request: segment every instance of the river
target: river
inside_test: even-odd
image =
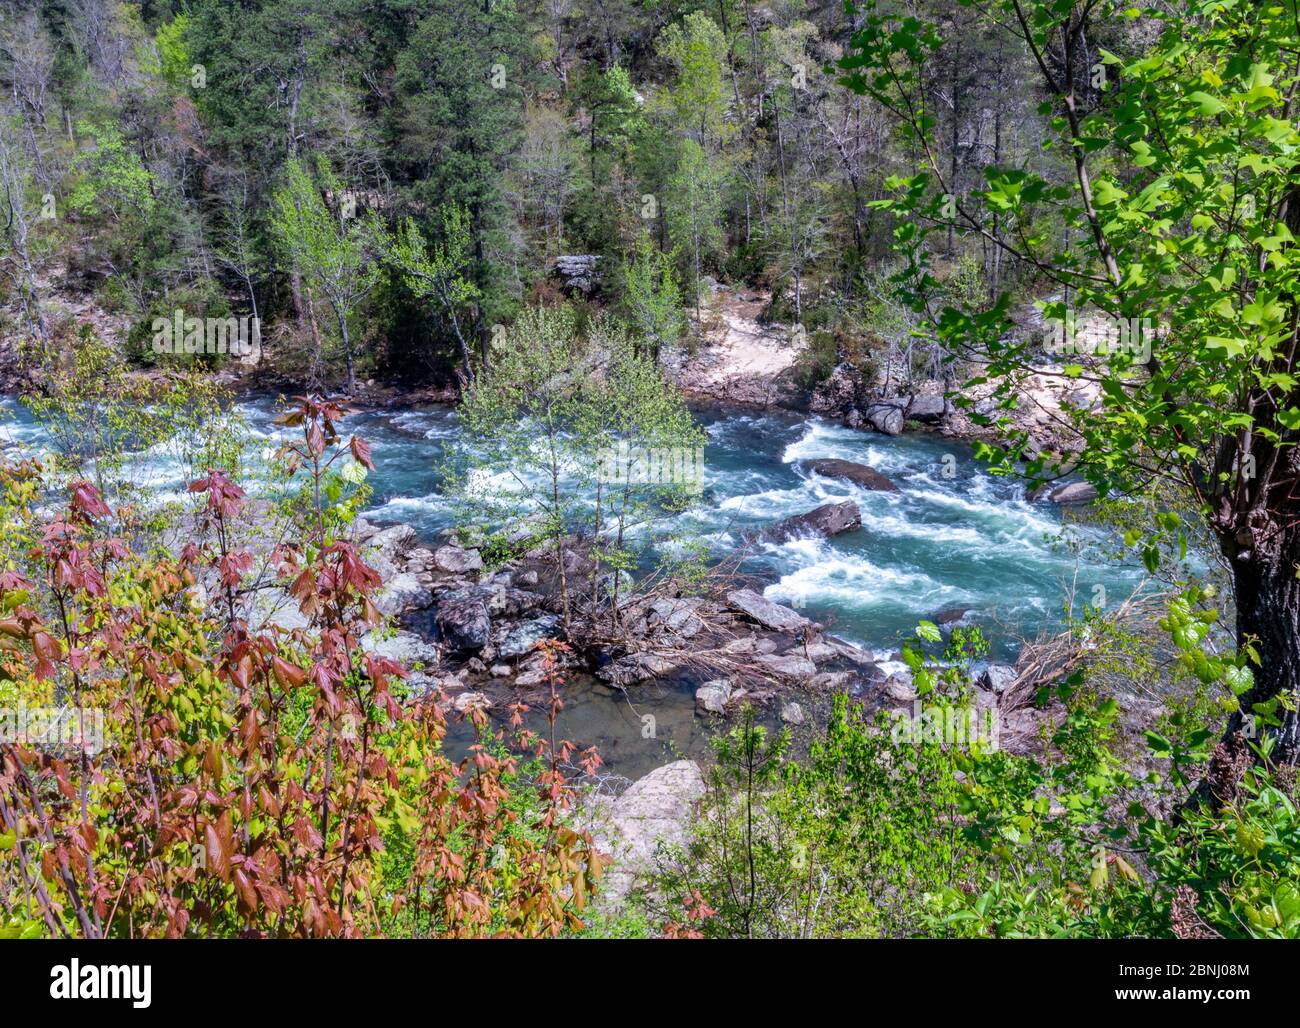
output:
[[[746,532],[827,502],[852,499],[861,507],[863,529],[828,539],[806,539],[760,546],[744,567],[767,581],[766,595],[824,623],[831,631],[889,659],[919,621],[949,608],[967,608],[969,620],[984,627],[998,657],[1011,660],[1023,639],[1060,624],[1070,591],[1087,600],[1099,584],[1119,598],[1138,580],[1135,569],[1116,567],[1099,552],[1100,533],[1064,524],[1052,504],[1028,502],[1022,482],[988,475],[963,445],[931,435],[882,436],[791,413],[702,410],[697,413],[707,432],[703,490],[698,505],[654,528],[663,546],[685,537],[703,540],[720,556],[736,548]],[[439,488],[438,466],[457,432],[455,411],[447,407],[395,408],[351,414],[342,427],[369,440],[378,469],[370,478],[375,493],[367,518],[411,524],[427,540],[452,523],[452,507]],[[638,689],[637,706],[593,681],[583,681],[566,697],[565,734],[585,745],[598,744],[611,766],[631,776],[683,753],[698,753],[707,741],[707,725],[694,715],[691,681],[677,680]],[[180,498],[184,485],[179,464],[161,447],[132,461],[129,473],[162,500]],[[899,493],[873,491],[808,473],[802,462],[817,458],[839,458],[869,465],[898,485]],[[277,409],[268,397],[240,401],[256,451],[272,448],[284,432],[271,423]],[[0,426],[0,438],[39,451],[44,434],[21,405],[6,400],[7,418]],[[642,717],[648,708],[656,718],[654,738],[647,737]]]

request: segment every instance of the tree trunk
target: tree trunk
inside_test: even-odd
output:
[[[1296,578],[1300,562],[1300,528],[1293,517],[1283,513],[1267,532],[1256,531],[1253,536],[1262,542],[1252,549],[1240,549],[1232,561],[1236,589],[1238,646],[1254,645],[1262,663],[1254,669],[1256,686],[1241,699],[1241,710],[1231,716],[1228,726],[1229,736],[1242,728],[1252,705],[1287,692],[1300,696],[1300,578]],[[1266,735],[1276,735],[1276,744],[1268,759],[1278,764],[1300,763],[1300,712],[1279,708],[1276,715],[1282,726],[1276,729],[1261,727],[1255,734],[1257,740]]]
[[[354,360],[346,314],[337,311],[337,317],[343,346],[346,365],[346,388],[349,396],[354,395],[356,386]]]

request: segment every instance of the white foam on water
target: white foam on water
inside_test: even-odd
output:
[[[921,569],[878,565],[862,554],[837,551],[827,540],[801,539],[763,548],[780,568],[787,569],[778,582],[767,587],[764,594],[775,601],[799,606],[807,604],[834,604],[841,609],[862,611],[883,607],[926,615],[941,606],[974,601],[974,597],[964,589],[935,579]]]

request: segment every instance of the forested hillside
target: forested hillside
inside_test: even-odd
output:
[[[772,320],[803,325],[810,337],[809,374],[825,374],[841,355],[894,346],[909,324],[881,282],[890,267],[891,215],[873,208],[888,176],[906,170],[912,155],[885,108],[839,84],[837,66],[864,15],[845,15],[839,4],[723,5],[332,2],[304,4],[15,4],[4,19],[6,176],[23,190],[22,270],[13,285],[42,337],[58,327],[43,309],[60,289],[92,293],[113,314],[136,358],[150,361],[151,319],[181,308],[203,317],[233,311],[262,317],[273,367],[289,379],[339,383],[350,359],[363,375],[449,382],[486,354],[493,325],[512,322],[522,305],[555,296],[554,263],[563,255],[596,255],[601,303],[622,307],[673,344],[687,331],[671,307],[696,307],[696,286],[707,277],[775,290]],[[983,164],[1031,164],[1064,176],[1039,150],[1046,120],[1036,116],[1025,56],[985,12],[939,4],[931,14],[948,40],[928,59],[921,87],[953,192],[972,187]],[[994,247],[948,234],[942,251],[953,288],[990,295],[1023,282],[1025,270]],[[1140,40],[1123,22],[1088,37],[1090,66],[1104,46],[1133,49]],[[422,268],[397,257],[384,229],[430,251]],[[287,202],[306,223],[296,229],[278,215]],[[322,215],[337,223],[323,238],[309,228]],[[382,273],[357,276],[356,267],[384,263]]]
[[[1231,0],[1129,7],[1103,0],[664,2],[616,0],[0,0],[0,380],[6,391],[0,469],[0,936],[155,937],[1294,937],[1300,933],[1300,378],[1299,8]]]

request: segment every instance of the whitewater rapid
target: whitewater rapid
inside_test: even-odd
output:
[[[743,568],[763,582],[767,597],[792,606],[886,658],[920,621],[956,607],[969,610],[968,619],[985,627],[999,653],[1012,655],[1021,640],[1060,623],[1071,593],[1087,596],[1096,583],[1121,596],[1137,582],[1137,569],[1116,566],[1099,551],[1100,535],[1092,530],[1063,526],[1058,509],[1028,500],[1021,482],[988,475],[965,447],[934,436],[885,437],[798,415],[707,411],[699,415],[707,433],[703,491],[696,506],[644,529],[660,550],[699,541],[720,558],[743,544],[753,530],[828,502],[854,500],[862,512],[862,529],[832,538],[753,544]],[[454,411],[446,408],[380,410],[348,416],[342,429],[368,438],[378,467],[370,480],[375,493],[367,517],[380,522],[407,522],[428,540],[455,521],[455,506],[441,489],[440,468],[458,433]],[[180,499],[184,493],[185,462],[165,444],[135,456],[127,472],[156,499]],[[261,461],[289,435],[271,422],[277,410],[268,398],[239,404],[251,440],[249,473],[256,489]],[[811,473],[805,462],[834,457],[870,466],[898,485],[898,493],[874,491]],[[30,452],[46,441],[23,407],[10,401],[0,437]]]

